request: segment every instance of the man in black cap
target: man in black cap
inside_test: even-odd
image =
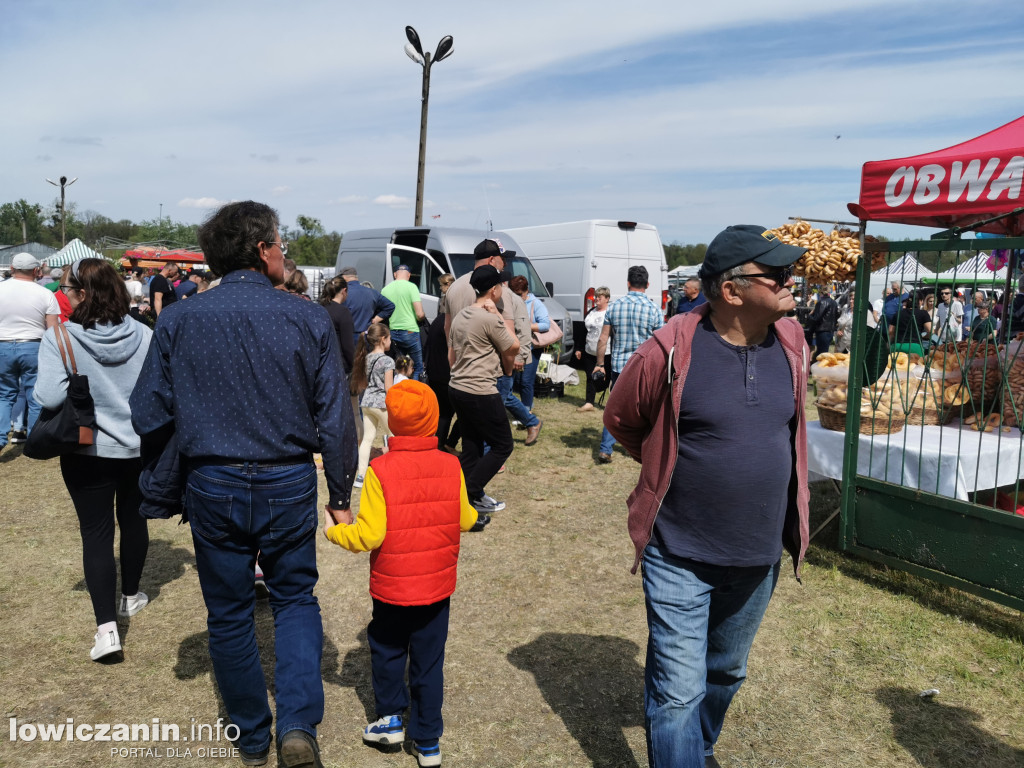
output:
[[[485,494],[485,487],[512,453],[513,440],[502,397],[499,393],[497,380],[500,375],[511,375],[520,344],[514,333],[510,333],[495,305],[500,296],[506,276],[488,263],[473,270],[468,281],[477,296],[473,304],[459,311],[451,323],[449,338],[450,353],[453,357],[449,390],[450,399],[462,427],[463,450],[460,458],[470,503],[484,517],[505,508],[505,504]],[[490,450],[484,453],[485,442]]]
[[[643,559],[643,580],[650,632],[645,673],[645,720],[651,765],[696,768],[719,765],[713,754],[728,706],[745,678],[747,657],[778,577],[783,546],[791,553],[797,574],[809,539],[805,402],[809,354],[799,322],[785,315],[794,308],[792,265],[805,251],[783,243],[762,227],[743,225],[726,228],[709,245],[700,274],[707,303],[673,318],[634,353],[617,380],[604,414],[605,425],[641,465],[639,484],[630,497],[628,527],[637,553],[633,572]]]
[[[470,283],[471,273],[466,273],[456,279],[441,299],[439,311],[445,314],[445,338],[450,338],[451,323],[461,310],[473,304],[477,297]],[[494,267],[499,272],[503,271],[508,260],[515,256],[515,251],[506,250],[498,237],[483,239],[474,249],[475,264],[474,269],[487,265]],[[512,311],[511,291],[505,286],[495,304],[510,334],[515,336],[514,319]],[[450,362],[454,362],[449,344],[449,354]]]

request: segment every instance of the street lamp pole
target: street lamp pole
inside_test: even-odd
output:
[[[431,52],[424,52],[417,32],[412,26],[406,26],[406,33],[408,41],[405,47],[406,54],[415,62],[421,65],[423,73],[422,80],[421,111],[415,216],[414,226],[422,225],[423,191],[425,171],[425,156],[429,92],[430,70],[432,65],[450,56],[453,51],[453,38],[449,35],[442,38],[437,46],[435,59],[431,60]]]
[[[66,245],[65,222],[65,187],[70,185],[77,181],[78,177],[73,178],[69,182],[66,176],[61,176],[59,180],[59,184],[47,178],[47,182],[60,187],[61,199],[60,205],[61,215],[62,248]]]

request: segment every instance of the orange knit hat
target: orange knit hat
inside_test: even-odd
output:
[[[390,387],[386,395],[386,407],[388,415],[388,424],[394,435],[401,436],[418,436],[425,437],[435,435],[438,426],[439,412],[437,397],[428,385],[412,379],[406,379]]]

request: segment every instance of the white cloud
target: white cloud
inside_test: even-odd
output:
[[[292,190],[291,186],[284,185],[274,187],[271,191],[273,195],[277,196],[281,196],[288,195]]]
[[[377,196],[372,202],[376,205],[385,206],[394,209],[403,209],[408,208],[415,202],[410,198],[392,194]]]
[[[178,202],[178,206],[184,208],[209,209],[218,208],[230,202],[211,197],[202,197],[200,198],[184,198]]]

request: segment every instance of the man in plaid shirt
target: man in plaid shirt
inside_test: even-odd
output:
[[[603,364],[595,365],[594,372],[599,375],[607,375],[603,363],[608,343],[613,331],[614,335],[611,342],[612,368],[610,382],[611,387],[631,355],[644,342],[664,323],[663,314],[659,308],[645,293],[649,283],[649,274],[644,266],[631,266],[627,272],[628,293],[610,304],[606,312],[601,335],[597,347],[597,360]],[[615,440],[606,427],[603,431],[598,457],[598,463],[610,463]]]

